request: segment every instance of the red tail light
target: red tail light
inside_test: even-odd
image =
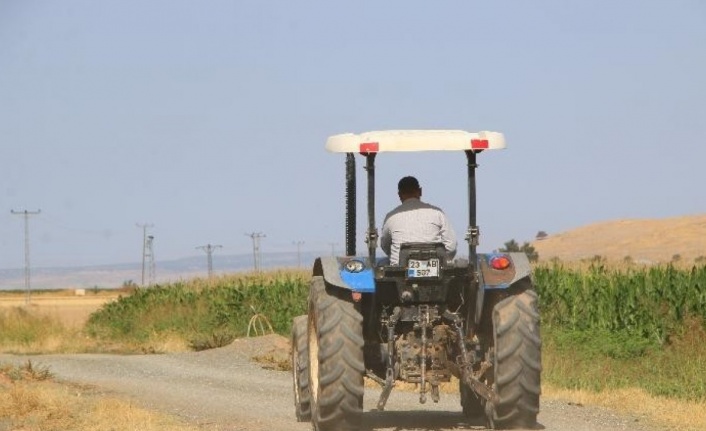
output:
[[[511,263],[509,257],[504,255],[495,256],[490,259],[489,263],[492,268],[498,270],[504,270],[510,267]]]
[[[359,146],[359,151],[361,154],[376,153],[379,151],[379,143],[377,142],[368,142],[366,143],[361,143]]]
[[[472,139],[471,142],[471,148],[474,149],[488,149],[489,147],[489,141],[486,139]]]

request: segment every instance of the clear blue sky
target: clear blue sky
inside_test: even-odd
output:
[[[481,250],[495,249],[508,239],[531,240],[539,230],[555,233],[590,223],[619,218],[656,218],[706,213],[706,3],[699,1],[364,1],[348,2],[128,0],[0,1],[0,268],[23,267],[23,220],[9,210],[43,210],[30,221],[33,266],[71,266],[140,261],[143,234],[135,223],[154,223],[156,261],[202,254],[195,247],[209,243],[223,245],[222,254],[249,253],[252,245],[245,232],[263,231],[262,252],[296,250],[293,241],[305,241],[304,250],[329,250],[332,241],[343,251],[343,156],[324,152],[325,139],[331,134],[385,129],[432,128],[504,131],[509,149],[481,154],[478,179]],[[447,210],[461,242],[467,225],[464,154],[382,155],[378,157],[377,223],[396,204],[395,187],[399,177],[413,173],[421,180],[426,200]],[[360,238],[364,231],[364,171],[358,158]]]

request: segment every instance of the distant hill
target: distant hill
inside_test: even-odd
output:
[[[629,256],[636,263],[662,263],[671,261],[675,255],[679,255],[682,262],[691,262],[700,257],[706,257],[706,215],[694,215],[659,219],[627,219],[601,222],[554,234],[549,234],[546,238],[531,242],[539,254],[540,261],[547,261],[556,257],[564,261],[578,261],[599,255],[611,260],[621,260]]]
[[[32,290],[79,288],[117,288],[130,281],[141,285],[142,263],[132,263],[130,264],[114,264],[78,267],[62,267],[56,268],[32,267],[31,272],[31,286]],[[206,256],[195,256],[175,260],[155,262],[155,280],[156,284],[208,276]],[[213,256],[213,270],[215,275],[253,270],[253,257],[250,253],[241,255],[221,255]],[[299,265],[297,253],[262,253],[262,269],[285,268],[295,268]],[[23,267],[13,269],[0,269],[0,290],[21,290],[25,288]],[[316,257],[326,255],[326,252],[301,252],[302,267],[310,268]]]
[[[558,233],[551,233],[543,239],[531,242],[539,254],[540,261],[548,261],[555,257],[567,262],[590,259],[597,255],[613,260],[621,260],[629,256],[634,262],[647,264],[669,262],[678,254],[682,262],[691,263],[699,257],[706,257],[706,214],[659,219],[629,219],[601,222]],[[116,288],[128,281],[141,284],[141,263],[79,267],[47,268],[32,268],[32,289],[92,288],[96,286],[102,288]],[[160,283],[207,276],[206,257],[194,256],[181,259],[156,262],[156,283]],[[218,255],[213,257],[214,274],[250,271],[253,267],[253,257],[249,254],[239,255]],[[262,253],[262,265],[264,269],[289,267],[293,268],[298,266],[297,254],[291,253]],[[24,268],[10,269],[0,269],[0,290],[24,290]],[[328,252],[302,252],[301,259],[303,268],[310,268],[316,257],[326,255]]]

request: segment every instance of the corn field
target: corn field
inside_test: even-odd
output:
[[[706,322],[706,265],[689,269],[678,269],[672,266],[628,269],[624,270],[608,269],[601,265],[595,265],[586,270],[572,270],[555,265],[537,267],[534,271],[534,279],[540,298],[540,304],[543,323],[564,329],[585,330],[594,329],[628,333],[662,343],[683,328],[685,324],[694,319]]]
[[[308,292],[308,275],[300,271],[280,271],[266,274],[250,274],[226,276],[206,280],[198,279],[136,290],[131,294],[106,305],[90,317],[87,326],[88,333],[96,338],[117,339],[130,339],[136,341],[144,341],[154,334],[169,332],[179,334],[188,339],[224,332],[233,336],[245,336],[252,323],[253,316],[257,316],[277,333],[288,334],[293,316],[304,314]]]
[[[595,265],[583,270],[568,269],[558,265],[536,267],[533,276],[539,294],[543,325],[572,330],[599,330],[625,333],[657,343],[663,343],[694,319],[706,323],[706,265],[690,269],[678,269],[672,266],[618,270]],[[106,306],[90,317],[88,328],[91,335],[111,337],[126,337],[138,340],[147,338],[151,334],[166,331],[188,334],[209,334],[224,329],[236,336],[246,335],[248,327],[255,314],[267,319],[276,333],[288,334],[293,316],[305,314],[309,275],[302,271],[279,271],[270,273],[224,276],[208,280],[199,279],[137,290],[132,294]]]

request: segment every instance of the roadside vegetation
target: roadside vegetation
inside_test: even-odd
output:
[[[77,353],[95,350],[95,342],[87,337],[80,328],[67,325],[58,318],[37,313],[30,308],[24,307],[13,307],[0,310],[0,351],[7,353],[36,354],[45,353],[65,353],[72,352]]]
[[[630,387],[641,388],[654,395],[706,402],[706,266],[695,266],[690,269],[678,269],[670,264],[662,267],[609,269],[602,265],[592,265],[586,270],[567,269],[559,265],[535,267],[534,275],[542,309],[542,317],[544,348],[545,381],[565,388],[597,391]]]
[[[0,365],[0,429],[7,430],[38,431],[63,431],[67,430],[82,431],[104,430],[123,431],[135,430],[154,431],[169,429],[175,431],[196,431],[205,429],[186,424],[168,416],[142,409],[129,402],[108,397],[90,388],[76,385],[61,384],[54,382],[50,371],[29,361],[20,366]]]
[[[106,305],[90,317],[85,328],[87,334],[105,349],[128,351],[164,351],[164,345],[181,343],[186,348],[197,350],[223,346],[242,336],[275,332],[281,334],[289,334],[292,318],[297,315],[304,314],[308,292],[308,273],[303,271],[279,271],[263,274],[244,274],[207,279],[199,279],[136,290],[130,295]]]
[[[544,393],[580,402],[627,409],[633,413],[657,418],[673,429],[703,429],[706,425],[706,402],[706,266],[680,267],[673,265],[646,268],[627,264],[615,268],[604,265],[599,258],[580,268],[565,266],[558,262],[536,265],[533,276],[540,296],[543,339]],[[109,302],[92,314],[83,328],[67,328],[55,319],[33,315],[20,309],[0,311],[0,343],[3,352],[90,352],[151,353],[206,349],[226,345],[238,337],[274,332],[288,337],[292,317],[305,313],[309,276],[308,271],[289,270],[256,274],[252,273],[193,280],[125,291],[117,301]],[[6,387],[1,387],[0,396],[9,397]]]

